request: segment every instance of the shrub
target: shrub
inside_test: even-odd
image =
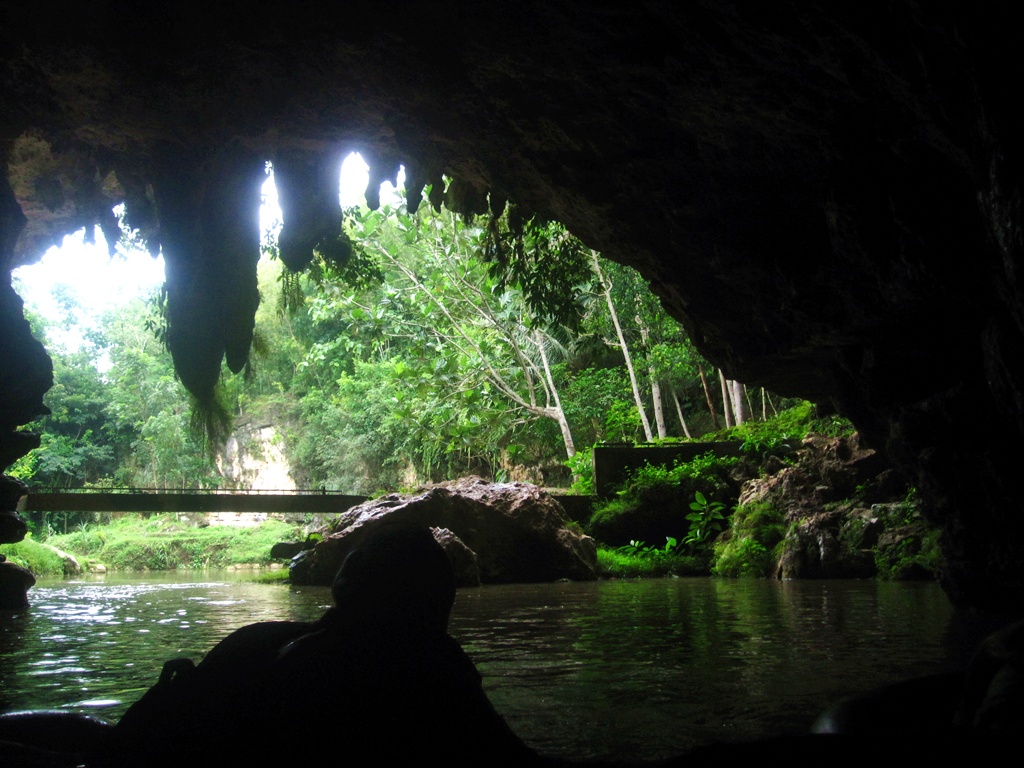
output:
[[[811,432],[831,436],[843,436],[852,434],[854,430],[852,423],[839,416],[815,416],[815,407],[812,403],[805,401],[783,411],[769,421],[748,421],[741,425],[720,431],[709,437],[720,440],[739,440],[743,442],[742,450],[745,454],[758,459],[771,455],[783,455],[797,448],[805,436]]]
[[[739,459],[729,457],[721,458],[708,453],[687,462],[678,462],[671,467],[656,466],[648,464],[632,473],[617,494],[616,498],[595,503],[593,513],[587,527],[588,533],[606,544],[621,546],[633,538],[647,541],[663,541],[668,537],[682,539],[688,535],[692,521],[687,518],[691,502],[700,493],[707,503],[731,506],[735,498],[735,485],[728,475]]]
[[[564,464],[572,473],[573,481],[570,490],[573,494],[582,495],[594,495],[595,491],[593,468],[593,449],[589,448],[578,452],[572,457],[567,459]]]

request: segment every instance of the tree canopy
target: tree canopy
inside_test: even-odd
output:
[[[555,222],[524,219],[513,205],[487,217],[468,219],[424,206],[412,215],[402,205],[346,209],[337,239],[320,242],[310,267],[298,274],[285,269],[270,238],[259,268],[260,305],[250,364],[243,375],[223,375],[218,393],[224,412],[238,423],[273,423],[282,431],[298,484],[367,493],[471,473],[550,484],[566,484],[596,441],[630,442],[697,435],[735,417],[732,398],[745,399],[745,390],[710,386],[715,376],[636,271],[602,259]],[[80,349],[54,349],[56,384],[49,397],[52,413],[35,426],[44,433],[43,446],[17,464],[14,472],[39,485],[125,485],[168,488],[205,487],[230,484],[190,423],[190,403],[161,340],[161,305],[157,295],[114,310]],[[37,317],[37,332],[45,337],[47,325]]]

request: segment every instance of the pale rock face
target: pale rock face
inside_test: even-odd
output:
[[[218,461],[218,469],[235,487],[257,491],[289,491],[297,489],[291,474],[291,467],[283,449],[283,441],[276,427],[268,425],[259,427],[239,429],[232,435]],[[284,515],[270,515],[263,513],[242,513],[222,512],[206,515],[210,524],[249,527],[257,525],[270,517],[277,517],[283,519]]]

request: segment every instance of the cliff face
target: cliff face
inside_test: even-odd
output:
[[[283,256],[298,267],[321,238],[337,230],[337,166],[344,153],[357,148],[371,164],[374,184],[406,165],[412,203],[423,184],[453,176],[443,204],[461,212],[482,212],[507,200],[560,220],[592,247],[642,270],[706,355],[736,379],[835,405],[854,420],[863,435],[913,476],[931,516],[946,527],[950,594],[961,601],[996,607],[1017,604],[1024,593],[1024,528],[1010,479],[1024,457],[1024,307],[1020,271],[1021,126],[1002,85],[1019,71],[1005,3],[969,11],[954,3],[858,4],[837,12],[830,3],[778,3],[746,9],[718,3],[447,2],[407,4],[346,6],[343,17],[321,18],[314,8],[232,2],[203,5],[189,0],[140,16],[119,3],[88,4],[54,17],[20,5],[0,10],[0,148],[7,170],[0,182],[0,263],[6,269],[31,260],[63,233],[95,222],[112,232],[111,205],[126,200],[129,220],[167,259],[171,348],[184,383],[200,396],[212,386],[221,358],[239,369],[247,356],[256,301],[259,186],[265,160],[273,162],[284,215]],[[39,409],[48,365],[25,331],[16,296],[0,287],[0,428],[4,459],[23,448],[11,432]]]

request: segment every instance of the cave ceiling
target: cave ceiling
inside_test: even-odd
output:
[[[449,2],[338,5],[329,17],[321,5],[226,2],[152,5],[100,1],[47,14],[28,4],[6,4],[0,14],[0,140],[8,186],[0,188],[1,260],[7,269],[33,260],[64,234],[95,223],[113,234],[112,204],[126,201],[128,222],[166,257],[172,349],[183,380],[196,393],[209,389],[223,358],[235,370],[245,362],[256,303],[259,186],[265,161],[273,162],[285,214],[282,248],[289,262],[300,266],[317,238],[337,227],[337,167],[347,151],[361,151],[377,184],[405,165],[412,203],[425,185],[452,178],[444,205],[467,214],[507,200],[563,223],[590,246],[645,273],[669,311],[686,324],[700,350],[735,379],[838,406],[878,445],[927,483],[959,456],[937,424],[962,424],[970,402],[980,423],[1024,430],[1020,256],[1020,122],[1003,85],[1020,71],[1008,3],[920,3],[519,2]],[[974,469],[993,482],[991,505],[1001,498],[1003,463],[985,458]]]

